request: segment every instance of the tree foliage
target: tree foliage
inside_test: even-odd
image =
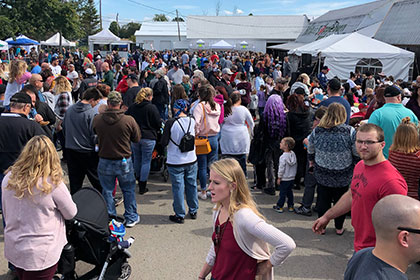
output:
[[[0,0],[0,39],[11,37],[23,34],[36,40],[45,40],[57,32],[61,32],[63,36],[70,40],[84,39],[87,43],[87,36],[96,33],[99,27],[99,17],[96,9],[94,0],[71,0],[67,1],[57,0]]]
[[[118,23],[116,21],[112,21],[110,24],[109,29],[114,35],[119,36],[120,31],[120,27]]]
[[[169,21],[165,14],[155,14],[153,20],[153,21],[160,22],[165,22]]]
[[[172,22],[184,22],[184,19],[181,17],[176,17],[172,19]]]
[[[140,29],[141,25],[140,23],[133,22],[129,22],[121,27],[119,35],[119,37],[123,38],[127,38],[127,39],[134,35],[136,31]]]

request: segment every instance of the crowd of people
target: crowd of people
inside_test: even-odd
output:
[[[21,279],[31,279],[25,273],[37,271],[48,279],[56,266],[63,243],[64,220],[76,215],[70,197],[82,187],[86,175],[93,187],[103,194],[110,215],[116,215],[116,207],[121,201],[115,194],[118,185],[123,194],[125,226],[132,227],[141,222],[135,195],[137,183],[139,195],[148,193],[147,183],[154,155],[158,150],[162,155],[172,184],[173,214],[168,217],[171,222],[182,224],[186,218],[198,219],[199,199],[214,201],[213,244],[198,278],[203,280],[210,272],[213,279],[253,279],[260,274],[271,280],[273,266],[281,264],[296,246],[292,238],[267,223],[252,196],[252,192],[260,191],[273,196],[279,191],[279,199],[273,199],[275,212],[283,213],[285,203],[289,212],[309,216],[317,211],[318,217],[313,226],[314,233],[325,234],[328,222],[334,218],[335,234],[343,236],[345,215],[351,210],[355,233],[354,248],[356,252],[346,272],[346,279],[356,279],[360,273],[355,263],[369,263],[378,258],[388,264],[387,275],[395,275],[406,271],[408,264],[420,260],[413,237],[418,232],[420,161],[420,142],[418,124],[420,113],[420,75],[412,84],[381,74],[350,72],[348,81],[327,77],[329,69],[325,65],[317,76],[293,72],[287,56],[280,60],[268,54],[228,52],[148,51],[130,53],[127,59],[122,58],[114,51],[104,56],[98,51],[84,55],[81,51],[32,51],[28,54],[18,51],[14,60],[0,63],[0,143],[1,149],[2,211],[5,223],[5,248],[29,232],[36,235],[36,225],[18,228],[22,221],[9,213],[27,213],[26,219],[44,220],[55,212],[61,228],[49,228],[48,234],[60,236],[62,243],[41,245],[54,251],[55,255],[33,257],[38,260],[32,264],[17,260],[14,253],[5,254]],[[28,211],[29,203],[19,204],[16,199],[38,199],[47,205],[58,199],[59,203],[45,210],[44,205],[32,213]],[[57,153],[60,149],[68,171],[70,192],[64,186]],[[405,216],[392,230],[384,220],[390,215]],[[295,205],[293,190],[305,187],[300,207]],[[394,262],[385,250],[392,247],[404,262]],[[26,239],[27,246],[22,246],[22,253],[32,250],[32,242]],[[402,207],[392,215],[393,208],[389,204]],[[268,244],[275,248],[271,255]],[[248,188],[247,179],[252,182]]]

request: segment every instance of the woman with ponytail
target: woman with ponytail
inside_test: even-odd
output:
[[[127,115],[131,115],[135,119],[139,126],[141,131],[141,140],[137,143],[132,143],[132,148],[134,160],[134,166],[136,178],[139,182],[139,194],[145,194],[148,190],[146,187],[152,158],[152,154],[156,143],[158,130],[162,127],[162,123],[159,112],[156,107],[151,102],[153,98],[153,89],[145,87],[141,89],[137,95],[134,104],[130,106],[126,112]]]

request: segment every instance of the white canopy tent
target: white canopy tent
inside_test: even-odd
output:
[[[103,56],[110,52],[114,49],[117,49],[121,57],[128,57],[128,50],[130,49],[130,45],[131,41],[126,40],[122,40],[108,29],[104,29],[96,34],[88,37],[89,52],[93,52],[95,50],[99,50]]]
[[[315,57],[321,58],[325,58],[324,65],[328,66],[330,70],[327,75],[328,79],[336,76],[342,79],[347,79],[351,71],[355,71],[356,64],[362,59],[378,59],[382,64],[382,72],[388,75],[392,75],[397,79],[402,79],[407,81],[409,77],[409,69],[414,60],[414,53],[405,50],[377,40],[371,38],[358,33],[349,33],[351,34],[331,35],[327,37],[302,46],[291,50],[287,53],[300,56],[303,54],[310,54]]]
[[[214,49],[233,49],[234,47],[230,44],[223,40],[221,40],[211,45],[211,48]]]
[[[41,45],[52,46],[59,46],[60,44],[60,33],[58,32],[45,41],[41,41]],[[66,39],[61,35],[62,46],[67,47],[75,47],[77,43],[73,42],[72,42]]]
[[[1,41],[0,39],[0,51],[7,51],[8,57],[9,62],[10,60],[10,52],[8,50],[8,43],[4,41]]]

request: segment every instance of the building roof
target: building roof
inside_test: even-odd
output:
[[[140,30],[135,31],[135,36],[178,36],[178,27],[177,22],[144,22],[141,26]],[[187,27],[185,22],[179,22],[180,34],[182,36],[186,36],[187,31]]]
[[[308,18],[304,15],[266,15],[262,16],[188,16],[187,23],[187,39],[213,39],[217,38],[232,39],[251,39],[282,40],[288,41],[296,39],[304,29],[308,23]]]
[[[389,13],[378,30],[374,38],[395,45],[420,45],[420,19],[419,15],[420,7],[420,0],[405,0],[394,3]]]
[[[392,5],[397,0],[380,0],[372,2],[340,9],[332,10],[310,22],[304,32],[302,32],[296,40],[298,42],[308,43],[333,34],[346,34],[365,29],[365,32],[372,36],[376,33],[377,29],[389,11]],[[373,25],[376,29],[372,28]],[[372,27],[369,29],[365,28]]]

